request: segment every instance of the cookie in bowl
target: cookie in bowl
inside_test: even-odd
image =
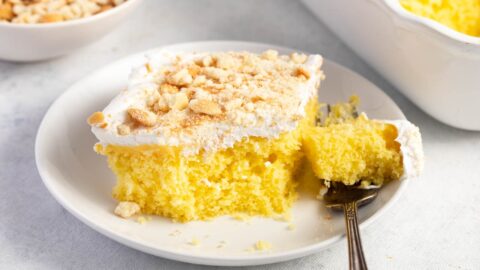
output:
[[[128,16],[139,6],[142,0],[22,0],[0,0],[0,45],[0,60],[19,62],[29,62],[49,59],[70,53],[77,49],[96,41],[127,20]]]
[[[89,17],[108,10],[123,4],[127,0],[0,0],[0,22],[24,24],[49,23],[53,23]]]

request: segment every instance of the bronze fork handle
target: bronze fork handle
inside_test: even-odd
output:
[[[344,210],[346,225],[346,231],[348,244],[349,254],[349,270],[368,270],[364,256],[358,225],[357,218],[357,207],[356,202],[350,202],[344,204]]]

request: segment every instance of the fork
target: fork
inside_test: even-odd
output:
[[[345,218],[346,228],[346,233],[348,242],[349,260],[349,270],[364,270],[368,269],[365,259],[361,242],[360,233],[358,226],[357,215],[357,208],[373,201],[377,196],[379,188],[375,186],[367,189],[363,188],[346,186],[337,182],[333,184],[333,185],[323,197],[327,207],[336,210],[343,210]]]

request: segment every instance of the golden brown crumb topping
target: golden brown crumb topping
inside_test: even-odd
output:
[[[115,214],[123,218],[127,218],[131,217],[136,214],[140,212],[140,206],[136,203],[135,202],[121,201],[123,202],[119,202],[114,211]]]
[[[104,114],[101,112],[94,112],[92,115],[91,114],[87,120],[87,122],[89,125],[103,128],[107,127],[108,124],[106,123]]]
[[[129,117],[117,128],[118,134],[125,135],[136,132],[136,130],[160,127],[168,127],[170,131],[180,130],[184,131],[207,122],[220,122],[231,125],[244,126],[254,125],[270,118],[269,123],[276,124],[271,119],[282,115],[286,115],[293,120],[299,118],[304,112],[300,109],[306,89],[302,89],[311,77],[322,78],[319,66],[311,70],[305,63],[308,57],[303,54],[279,55],[277,51],[269,50],[259,55],[246,52],[236,52],[204,54],[191,58],[176,57],[172,64],[155,69],[150,63],[145,65],[146,73],[153,77],[154,82],[157,87],[156,91],[145,92],[145,105],[132,105],[127,111]],[[319,79],[315,83],[309,88],[318,87]]]

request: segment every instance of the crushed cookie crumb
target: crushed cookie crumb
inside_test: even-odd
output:
[[[13,7],[12,3],[8,2],[4,2],[3,4],[0,4],[0,20],[3,20],[8,21],[14,18],[15,17],[15,13],[13,11]]]
[[[190,245],[195,246],[199,246],[201,243],[199,239],[195,237],[193,237],[189,242]]]
[[[126,219],[127,218],[131,217],[136,214],[140,212],[140,207],[137,203],[125,201],[123,201],[119,203],[115,209],[114,212],[116,215]]]
[[[259,251],[266,251],[271,250],[272,246],[268,241],[260,240],[255,243],[255,249]]]
[[[127,111],[131,118],[138,123],[144,126],[149,127],[154,126],[156,122],[156,115],[149,111],[144,110],[136,108],[129,108]]]
[[[213,67],[206,67],[205,69],[204,67],[203,73],[206,77],[211,79],[216,80],[220,82],[225,82],[228,77],[229,73],[226,71],[222,69]]]
[[[63,15],[59,14],[52,13],[50,14],[46,14],[42,16],[39,20],[39,23],[47,23],[60,22],[64,20],[64,19]]]
[[[148,73],[151,73],[153,70],[150,64],[151,63],[147,63],[146,62],[145,67]]]
[[[165,97],[164,96],[160,96],[153,105],[152,108],[153,112],[157,113],[158,114],[167,112],[170,110],[170,106],[169,106]]]
[[[205,114],[209,115],[213,115],[213,116],[222,114],[222,111],[220,106],[215,102],[210,100],[200,99],[192,99],[189,104],[189,108],[193,111],[197,113]]]
[[[263,58],[269,60],[276,60],[278,57],[278,51],[274,50],[268,50],[264,52],[263,52],[261,56]]]
[[[284,121],[297,121],[304,116],[298,110],[303,98],[298,92],[299,87],[304,86],[305,79],[316,76],[315,84],[319,81],[321,58],[317,57],[311,70],[302,64],[308,58],[305,54],[295,53],[289,55],[280,55],[276,50],[268,50],[259,55],[246,52],[226,52],[206,54],[194,54],[190,57],[171,57],[172,61],[162,66],[153,65],[152,62],[145,63],[145,69],[151,74],[145,78],[155,86],[141,89],[145,99],[127,110],[129,116],[121,123],[115,123],[114,127],[120,135],[137,134],[137,130],[148,128],[157,134],[166,134],[173,137],[194,134],[205,134],[194,137],[192,148],[203,145],[209,132],[202,130],[204,123],[216,122],[220,124],[217,130],[229,126],[260,128],[265,126],[274,127]],[[229,131],[222,129],[214,139],[221,142]],[[106,121],[96,124],[107,127]]]
[[[104,12],[113,8],[114,8],[114,6],[109,4],[108,4],[101,6],[99,10],[93,14],[98,14]]]
[[[104,12],[117,6],[128,0],[63,0],[59,1],[47,0],[0,0],[0,21],[13,24],[29,24],[52,23],[70,20],[75,20],[92,16]]]
[[[188,107],[188,104],[189,100],[186,94],[182,92],[180,92],[170,96],[167,101],[168,105],[171,109],[182,110]]]
[[[171,84],[177,86],[182,86],[190,84],[193,80],[193,79],[188,70],[188,69],[185,68],[181,69],[181,70],[166,77],[166,81]]]
[[[249,103],[245,104],[245,108],[248,112],[252,112],[254,109],[254,104],[251,102],[247,102]]]
[[[92,126],[100,127],[101,125],[105,123],[105,117],[103,113],[104,112],[94,112],[92,115],[91,114],[87,120],[87,123]]]
[[[95,112],[91,115],[90,115],[87,121],[90,125],[101,123],[103,122],[105,118],[103,112]]]
[[[306,69],[303,67],[298,67],[294,72],[294,76],[301,77],[303,77],[308,80],[310,77],[310,72]]]
[[[147,223],[147,219],[145,217],[141,216],[137,218],[137,222],[143,225],[143,224]]]
[[[130,127],[127,125],[125,124],[121,124],[117,126],[117,130],[118,134],[123,136],[126,135],[130,134],[131,130],[130,132]]]
[[[243,213],[239,213],[241,212],[233,214],[230,216],[236,220],[243,221],[247,221],[251,220],[252,217],[250,215]]]
[[[177,86],[166,83],[164,83],[160,85],[160,89],[159,89],[161,94],[167,93],[172,94],[179,92],[179,88]]]
[[[209,55],[208,55],[204,57],[199,61],[197,61],[197,63],[198,65],[204,67],[208,67],[215,63],[214,62],[213,58]]]
[[[290,55],[290,58],[294,63],[301,64],[305,63],[307,59],[307,55],[304,54],[300,54],[295,52]]]

